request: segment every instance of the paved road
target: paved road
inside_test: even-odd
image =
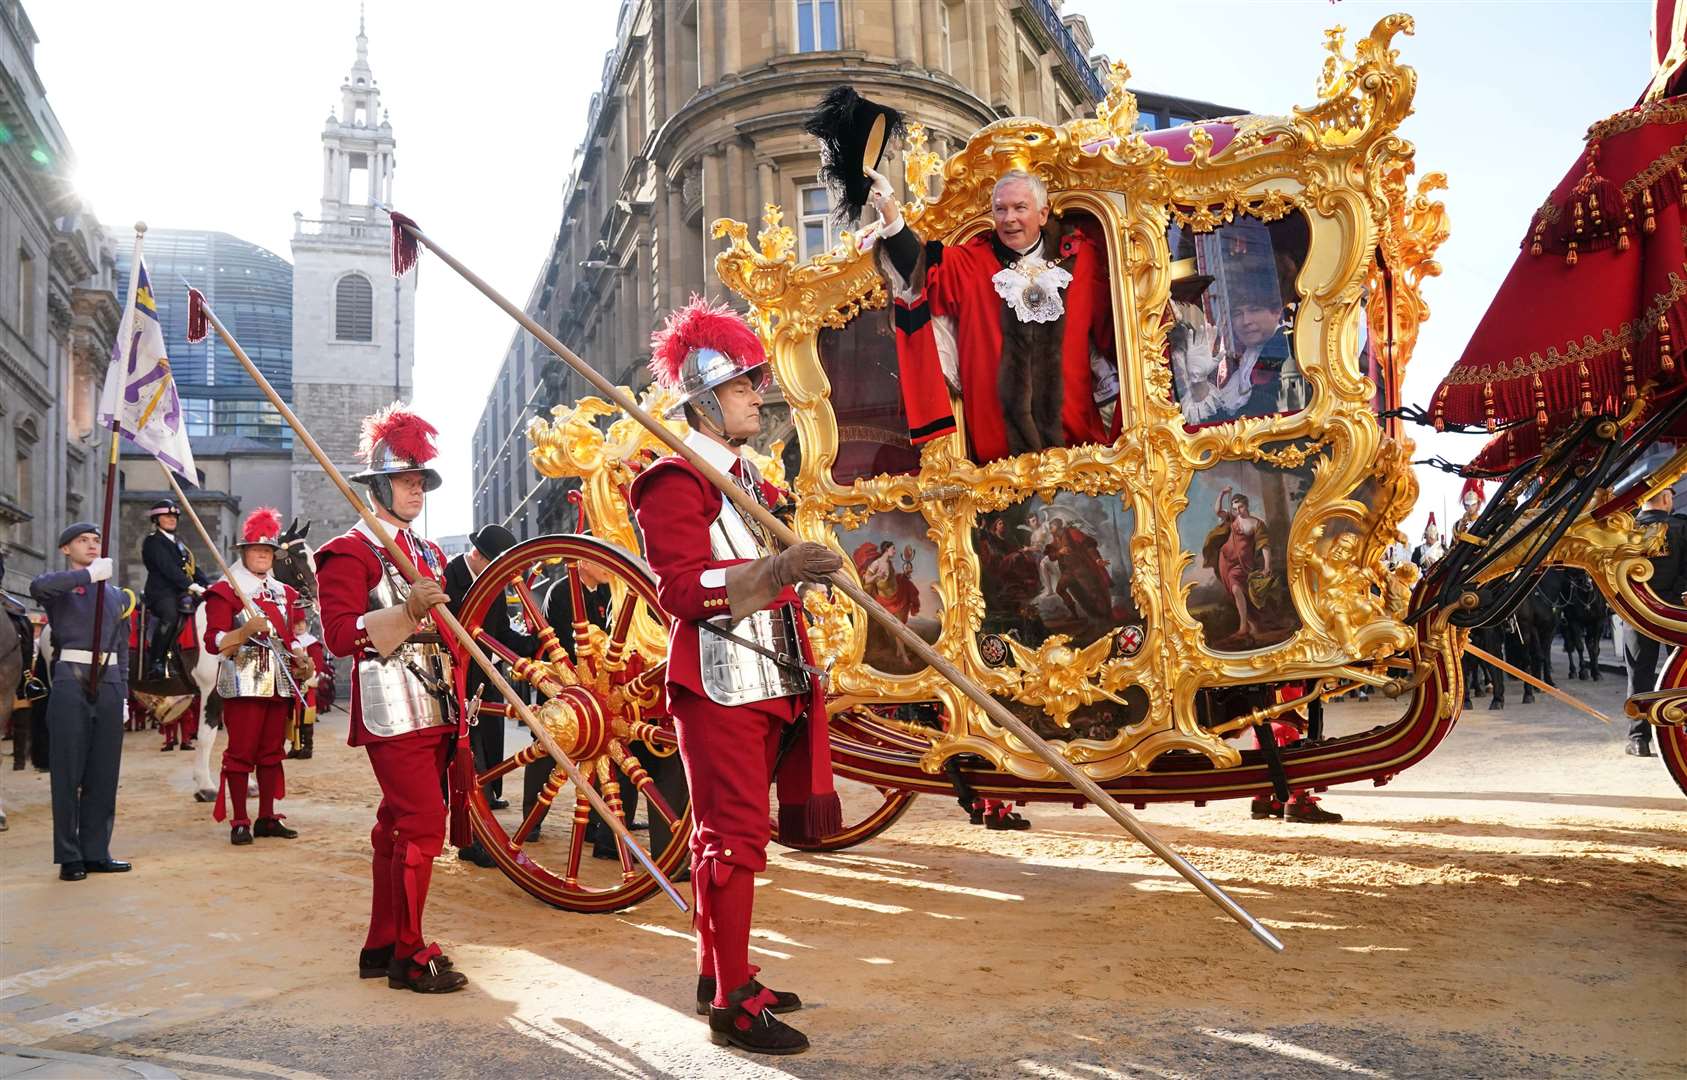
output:
[[[1472,712],[1427,762],[1384,787],[1336,789],[1326,799],[1349,820],[1324,829],[1249,820],[1243,806],[1152,807],[1142,816],[1283,936],[1289,952],[1273,958],[1093,811],[1034,806],[1031,833],[990,833],[966,826],[950,801],[924,798],[889,835],[848,853],[776,856],[759,891],[756,949],[772,983],[803,992],[814,1051],[797,1059],[756,1061],[711,1048],[687,1006],[691,985],[686,919],[661,902],[594,918],[558,913],[532,902],[493,872],[440,861],[429,925],[475,981],[469,992],[430,1000],[352,977],[366,901],[367,831],[374,788],[365,763],[325,734],[317,760],[290,768],[288,812],[305,837],[235,850],[189,795],[188,763],[141,734],[127,741],[117,843],[138,871],[75,885],[57,883],[47,862],[44,775],[0,773],[12,830],[0,835],[0,1043],[121,1058],[195,1077],[285,1080],[383,1076],[828,1077],[1182,1078],[1186,1077],[1651,1076],[1687,1074],[1681,1011],[1687,968],[1687,804],[1658,763],[1622,756],[1621,734],[1560,705],[1514,703],[1504,713]],[[1338,705],[1331,723],[1352,730],[1386,721],[1391,704]],[[1621,690],[1610,680],[1575,691],[1614,714]]]

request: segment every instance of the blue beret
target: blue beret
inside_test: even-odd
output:
[[[83,521],[74,523],[66,527],[59,536],[57,546],[62,547],[83,534],[91,533],[97,536],[101,535],[101,530],[95,523]]]

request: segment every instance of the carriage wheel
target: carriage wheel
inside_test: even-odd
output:
[[[487,652],[506,663],[513,686],[531,690],[534,712],[612,810],[622,808],[623,779],[643,795],[653,829],[634,838],[664,837],[651,854],[664,874],[671,875],[687,856],[691,822],[683,786],[657,782],[640,757],[655,762],[659,776],[668,780],[679,771],[671,722],[662,712],[662,664],[652,660],[665,653],[666,625],[657,601],[654,578],[642,562],[616,546],[581,535],[555,535],[522,542],[489,565],[466,595],[460,618]],[[479,773],[467,805],[475,835],[506,875],[533,896],[556,907],[583,912],[619,911],[649,896],[659,888],[654,878],[621,847],[617,861],[594,859],[586,837],[590,806],[559,767],[550,768],[531,813],[519,809],[526,768],[550,761],[536,740]],[[519,656],[480,629],[492,604],[506,604],[506,591],[514,596],[529,631],[539,642],[534,657]],[[571,626],[551,627],[533,587],[534,579],[557,566],[565,572],[575,617]],[[612,598],[607,628],[588,623],[580,573],[583,564],[609,580]],[[487,801],[484,784],[502,777],[511,808],[495,812]],[[502,723],[514,713],[501,703],[480,707],[478,723]],[[466,702],[467,665],[459,665],[454,677],[459,700]],[[571,661],[560,634],[568,634],[576,658]],[[527,839],[536,827],[539,840]]]

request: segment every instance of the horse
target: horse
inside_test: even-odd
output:
[[[1603,596],[1585,571],[1569,569],[1553,569],[1543,577],[1542,591],[1549,597],[1558,615],[1560,629],[1569,663],[1569,679],[1602,681],[1598,659],[1603,632],[1609,617],[1609,608]]]
[[[1537,588],[1530,592],[1511,615],[1499,624],[1472,629],[1470,641],[1485,651],[1549,685],[1555,685],[1551,671],[1550,655],[1557,615],[1544,590]],[[1503,709],[1505,704],[1505,675],[1499,670],[1467,654],[1464,659],[1467,675],[1465,707],[1470,707],[1470,665],[1477,665],[1491,677],[1493,690],[1489,709]],[[1522,704],[1532,704],[1535,698],[1533,685],[1524,681]]]

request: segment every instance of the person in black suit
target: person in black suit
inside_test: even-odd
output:
[[[145,679],[153,680],[167,677],[166,658],[180,631],[182,617],[191,613],[196,602],[210,584],[208,577],[197,566],[192,552],[175,536],[182,510],[172,499],[155,503],[148,513],[156,528],[143,540],[142,555],[147,575],[142,599],[152,620],[146,651]]]
[[[450,559],[445,567],[444,584],[449,599],[448,608],[457,615],[475,579],[496,559],[516,544],[516,538],[508,529],[499,524],[489,524],[471,534],[471,549]],[[484,771],[504,758],[504,717],[484,715],[470,730],[469,739],[477,772]],[[521,656],[532,656],[537,640],[512,628],[508,607],[499,596],[490,606],[480,625],[493,638]],[[466,691],[471,698],[478,692],[483,703],[503,703],[502,695],[476,666],[468,673]],[[496,865],[476,840],[471,846],[459,849],[459,858],[483,867]],[[492,810],[504,809],[509,805],[502,797],[502,778],[486,785],[486,797]]]
[[[1647,500],[1635,520],[1636,526],[1665,524],[1666,536],[1665,552],[1651,559],[1653,574],[1648,586],[1666,603],[1681,604],[1687,585],[1687,519],[1673,514],[1675,490],[1666,488]],[[1660,642],[1624,623],[1623,642],[1625,662],[1628,672],[1628,692],[1630,696],[1656,688]],[[1651,724],[1644,719],[1632,719],[1629,726],[1626,753],[1633,756],[1653,757]]]

